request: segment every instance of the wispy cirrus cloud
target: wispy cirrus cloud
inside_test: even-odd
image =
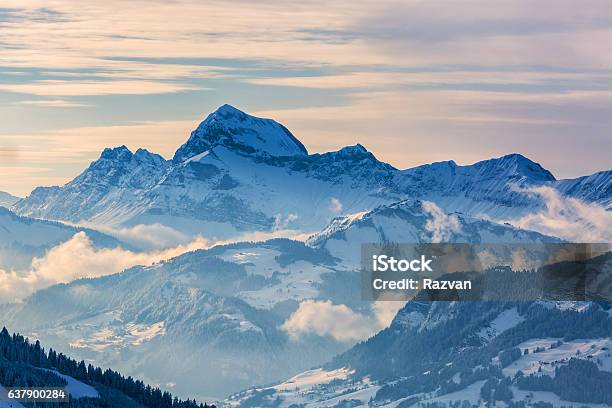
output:
[[[131,81],[125,80],[103,81],[83,81],[61,80],[40,80],[29,83],[21,84],[0,84],[0,91],[20,93],[44,96],[72,96],[95,95],[135,95],[158,94],[178,92],[198,89],[196,87],[184,84],[150,81]]]
[[[61,99],[41,99],[39,100],[27,100],[16,102],[18,104],[25,105],[42,106],[46,107],[63,108],[88,107],[93,107],[89,104]]]

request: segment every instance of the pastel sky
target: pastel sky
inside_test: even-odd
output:
[[[0,190],[26,196],[34,186],[62,184],[78,174],[108,146],[144,147],[169,158],[199,121],[223,102],[254,114],[277,119],[288,127],[314,153],[360,142],[381,159],[401,168],[448,159],[464,164],[513,152],[523,153],[552,171],[559,178],[580,176],[612,167],[612,1],[601,0],[358,1],[153,1],[0,0]]]

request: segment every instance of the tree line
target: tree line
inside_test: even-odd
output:
[[[77,361],[50,348],[47,353],[38,340],[33,343],[23,336],[18,334],[11,335],[5,327],[0,333],[0,380],[4,386],[32,387],[37,386],[65,386],[67,382],[51,371],[39,370],[35,368],[53,370],[61,374],[67,375],[92,386],[98,390],[103,400],[107,400],[105,404],[95,404],[91,405],[84,400],[82,404],[70,404],[74,406],[118,406],[111,402],[122,398],[115,392],[118,391],[131,399],[138,404],[151,408],[217,408],[213,405],[203,404],[190,399],[182,400],[168,392],[147,384],[130,376],[126,377],[116,371],[109,369],[103,370],[90,364],[86,364],[84,360]]]

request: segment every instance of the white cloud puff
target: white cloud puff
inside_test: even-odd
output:
[[[298,340],[305,335],[332,336],[336,341],[351,343],[368,338],[380,330],[388,326],[399,309],[404,306],[405,302],[385,301],[372,303],[372,314],[368,315],[356,312],[344,304],[335,305],[330,301],[307,300],[300,303],[298,309],[281,326],[290,336],[294,340]]]
[[[341,201],[334,197],[333,196],[330,200],[330,204],[329,208],[332,213],[337,214],[341,213],[343,209],[343,205],[342,205]]]
[[[458,217],[453,214],[447,214],[434,203],[425,200],[422,205],[424,211],[430,214],[431,218],[426,222],[425,229],[431,233],[431,242],[437,243],[449,241],[452,238],[453,234],[461,231],[461,225]]]

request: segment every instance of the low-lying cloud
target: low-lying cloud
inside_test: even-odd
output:
[[[461,231],[461,225],[457,215],[451,214],[447,214],[439,207],[434,202],[424,201],[422,204],[423,210],[431,215],[431,218],[426,222],[425,227],[426,230],[431,233],[431,242],[436,243],[451,241],[452,235]]]
[[[389,325],[399,309],[404,306],[405,302],[393,301],[372,303],[372,314],[365,314],[356,312],[344,304],[334,304],[330,301],[307,300],[300,303],[298,309],[281,326],[293,340],[298,340],[303,336],[307,335],[330,336],[339,342],[351,343],[368,338]]]
[[[86,233],[81,231],[77,233],[69,240],[52,248],[42,257],[33,259],[30,268],[24,271],[10,271],[0,270],[0,303],[19,301],[37,291],[59,283],[67,283],[76,279],[86,277],[90,278],[113,274],[137,265],[150,265],[179,255],[183,253],[208,247],[207,241],[199,237],[188,243],[167,249],[144,252],[137,252],[126,250],[122,248],[98,248],[94,246]]]
[[[540,197],[545,202],[545,209],[539,212],[526,215],[520,218],[507,221],[516,226],[561,238],[573,242],[612,242],[612,213],[597,203],[587,203],[575,198],[562,196],[558,191],[551,187],[545,186],[522,188],[519,191]]]
[[[151,224],[140,224],[127,228],[110,228],[103,226],[95,225],[94,228],[114,236],[124,242],[144,250],[157,250],[173,248],[177,245],[186,245],[194,240],[194,237],[185,234],[173,228],[157,223]],[[198,237],[197,239],[204,243],[204,238]]]
[[[335,214],[339,214],[342,213],[343,209],[343,205],[340,200],[334,197],[330,198],[330,203],[329,208],[331,212]]]
[[[280,214],[276,214],[275,217],[274,228],[273,226],[274,231],[278,231],[287,229],[290,225],[292,223],[298,219],[300,217],[296,214],[294,213],[290,213],[285,216],[284,216]]]

